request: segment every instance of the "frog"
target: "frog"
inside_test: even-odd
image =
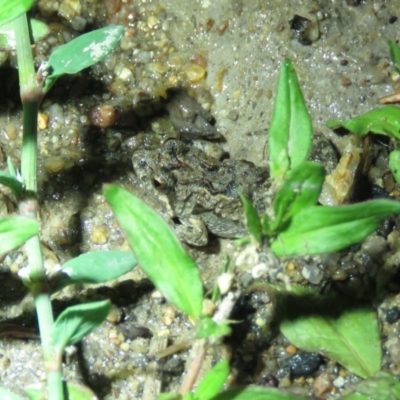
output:
[[[262,197],[262,193],[269,176],[267,168],[257,166],[246,160],[231,160],[218,143],[211,143],[205,140],[187,141],[176,138],[169,138],[160,146],[153,149],[139,149],[133,153],[132,160],[133,168],[139,183],[146,190],[145,200],[150,202],[153,208],[160,212],[174,228],[179,238],[186,243],[193,246],[204,246],[208,244],[210,234],[220,238],[235,239],[246,235],[244,220],[243,206],[239,194],[242,193],[247,197],[258,202]]]

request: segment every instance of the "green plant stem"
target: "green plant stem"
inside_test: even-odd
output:
[[[39,107],[44,94],[43,89],[36,79],[34,68],[32,52],[30,46],[27,16],[24,14],[14,20],[14,29],[16,38],[17,56],[19,72],[20,91],[23,108],[23,135],[21,161],[21,175],[25,188],[25,192],[19,202],[19,210],[21,215],[36,219],[37,214],[37,120]],[[25,246],[29,263],[29,274],[27,282],[34,298],[40,333],[47,380],[48,400],[64,400],[61,364],[61,357],[55,353],[52,342],[52,336],[54,321],[50,296],[50,290],[44,265],[39,236],[35,236],[26,242]]]

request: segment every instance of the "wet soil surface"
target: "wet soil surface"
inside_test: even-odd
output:
[[[180,0],[127,1],[39,0],[31,15],[50,24],[53,32],[34,48],[36,67],[47,59],[53,48],[88,30],[115,23],[127,27],[120,44],[113,54],[89,70],[60,79],[42,103],[39,124],[39,178],[43,250],[49,271],[71,258],[88,251],[111,249],[130,250],[101,192],[102,184],[113,182],[132,192],[161,213],[185,242],[186,248],[199,265],[206,290],[212,289],[228,258],[236,265],[235,280],[243,287],[254,281],[303,286],[342,294],[377,310],[380,319],[384,354],[383,369],[398,375],[400,316],[397,278],[400,253],[398,220],[395,216],[361,244],[336,254],[277,261],[272,254],[261,253],[253,246],[238,249],[233,240],[244,232],[238,191],[251,195],[259,209],[268,206],[268,165],[266,145],[279,68],[285,57],[293,60],[312,117],[315,137],[311,158],[325,166],[328,174],[320,202],[329,206],[389,195],[399,197],[398,187],[388,169],[387,156],[394,143],[374,136],[366,140],[332,132],[324,124],[330,118],[350,118],[377,107],[378,99],[393,92],[395,79],[385,39],[398,39],[400,8],[397,1],[266,1]],[[153,399],[149,382],[163,391],[177,390],[185,374],[188,342],[193,339],[194,329],[187,317],[168,304],[139,269],[105,286],[68,287],[54,297],[56,315],[69,305],[89,300],[111,298],[114,310],[105,323],[65,357],[65,378],[88,384],[100,399]],[[232,370],[231,384],[244,385],[252,384],[284,388],[291,393],[338,400],[358,378],[335,363],[316,354],[298,351],[280,334],[273,323],[274,309],[269,294],[255,289],[241,296],[230,318],[239,322],[226,342],[208,349],[204,370],[222,357],[230,358]],[[0,373],[2,385],[21,394],[23,386],[43,380],[43,365],[31,299],[15,274],[27,264],[22,249],[6,255],[0,267],[2,281],[0,321]],[[0,167],[5,170],[7,156],[19,165],[22,121],[14,53],[0,53]],[[0,193],[0,214],[15,213],[16,206],[6,190]],[[159,359],[159,350],[178,343],[179,351]],[[259,264],[268,265],[268,269],[253,270]]]

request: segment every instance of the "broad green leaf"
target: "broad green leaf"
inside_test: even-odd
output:
[[[23,186],[21,182],[11,174],[3,171],[0,171],[0,184],[5,186],[9,188],[13,193],[16,197],[18,199],[19,199],[21,195],[23,190]]]
[[[329,253],[339,250],[361,241],[378,228],[384,219],[392,215],[400,213],[400,202],[386,199],[379,199],[351,205],[331,207],[327,206],[313,206],[303,209],[290,220],[285,231],[278,235],[277,239],[271,243],[271,248],[276,255],[280,256]]]
[[[0,25],[5,23],[14,19],[20,15],[28,11],[32,6],[35,0],[0,0]]]
[[[256,387],[250,387],[249,386],[239,389],[232,389],[221,393],[213,397],[212,400],[310,400],[309,398],[297,396],[292,394],[286,393],[281,389],[268,388]]]
[[[196,400],[209,400],[219,392],[225,383],[228,377],[230,371],[229,364],[226,360],[222,360],[213,367],[206,375],[199,384],[194,394]]]
[[[275,100],[274,110],[270,126],[269,135],[269,146],[270,166],[271,176],[275,179],[281,177],[290,169],[294,169],[306,160],[310,151],[312,143],[312,126],[311,119],[307,110],[292,62],[286,59],[281,68],[279,78],[277,92]]]
[[[59,354],[61,355],[66,346],[79,342],[83,337],[101,325],[108,315],[111,308],[111,304],[109,300],[101,301],[77,305],[69,307],[61,313],[55,322],[53,334],[53,343]]]
[[[67,43],[58,47],[50,56],[49,61],[50,74],[45,81],[45,91],[48,91],[58,77],[65,74],[74,74],[86,68],[91,66],[104,59],[117,45],[123,33],[124,27],[122,26],[111,25],[104,28],[100,29],[81,35]]]
[[[387,40],[387,43],[389,47],[389,51],[390,57],[395,69],[399,74],[400,72],[400,49],[396,42],[395,42],[391,40]]]
[[[51,285],[54,292],[68,285],[79,283],[101,283],[110,281],[119,277],[131,271],[137,264],[132,252],[120,251],[98,251],[96,252],[89,252],[72,259],[67,262],[62,266],[61,270],[57,271],[55,275],[51,277]]]
[[[200,319],[198,328],[197,337],[200,338],[208,338],[213,337],[215,338],[225,336],[231,333],[231,330],[227,322],[222,323],[218,324],[211,318],[205,316]]]
[[[325,174],[323,166],[312,162],[304,162],[296,168],[291,170],[285,175],[283,184],[278,191],[274,200],[273,204],[275,215],[274,230],[278,230],[279,226],[301,210],[305,208],[316,204],[321,192]]]
[[[400,184],[400,151],[396,150],[393,150],[389,155],[389,166],[398,184],[399,182]]]
[[[2,387],[0,387],[0,399],[9,400],[24,400],[24,398]]]
[[[7,23],[0,26],[0,48],[2,51],[7,50],[14,50],[16,47],[15,34],[13,22],[11,21]],[[27,19],[33,36],[33,40],[35,43],[40,40],[47,36],[50,32],[50,28],[46,24],[41,21],[34,19]]]
[[[262,229],[260,217],[257,212],[251,201],[242,193],[240,193],[240,197],[244,207],[244,211],[246,223],[248,229],[250,234],[258,243],[262,243]]]
[[[0,219],[0,255],[3,255],[8,252],[21,245],[39,232],[39,226],[36,220],[30,218],[19,216],[8,216]]]
[[[318,304],[314,304],[314,308],[309,308],[308,313],[303,311],[296,317],[293,310],[290,310],[291,318],[285,319],[280,323],[280,329],[292,344],[307,351],[318,352],[325,356],[338,362],[352,372],[364,378],[371,377],[381,368],[381,348],[378,322],[375,312],[365,309],[350,308],[343,311],[338,315],[322,314],[323,310],[318,309]],[[334,303],[329,307],[335,307]],[[326,301],[324,306],[328,306]]]
[[[329,128],[334,129],[341,127],[343,127],[355,134],[361,135],[365,135],[369,133],[373,133],[385,135],[393,138],[400,139],[400,107],[390,105],[377,108],[363,115],[351,119],[345,120],[334,119],[328,120],[326,124]]]
[[[399,380],[392,375],[386,372],[380,371],[373,377],[369,379],[363,381],[356,385],[355,390],[360,393],[368,396],[372,400],[396,400],[400,399],[400,384]]]
[[[197,318],[201,315],[203,292],[202,284],[199,272],[195,263],[185,251],[175,235],[161,216],[136,197],[115,185],[107,185],[104,189],[105,198],[111,206],[121,227],[127,236],[128,240],[141,267],[152,282],[169,301],[190,316]]]

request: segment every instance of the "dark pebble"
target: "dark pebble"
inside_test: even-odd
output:
[[[396,322],[400,319],[400,309],[396,306],[394,307],[393,307],[386,312],[386,316],[385,317],[386,321],[390,324],[392,324]]]
[[[395,23],[398,19],[398,17],[394,16],[390,16],[388,22],[391,24]]]
[[[126,339],[133,340],[139,337],[144,338],[150,338],[153,336],[151,332],[148,328],[134,324],[130,322],[125,322],[118,325],[118,329],[122,332]]]
[[[322,362],[321,356],[317,353],[300,352],[289,359],[290,372],[291,378],[297,378],[303,376],[307,376],[311,375],[318,370],[319,367]]]

